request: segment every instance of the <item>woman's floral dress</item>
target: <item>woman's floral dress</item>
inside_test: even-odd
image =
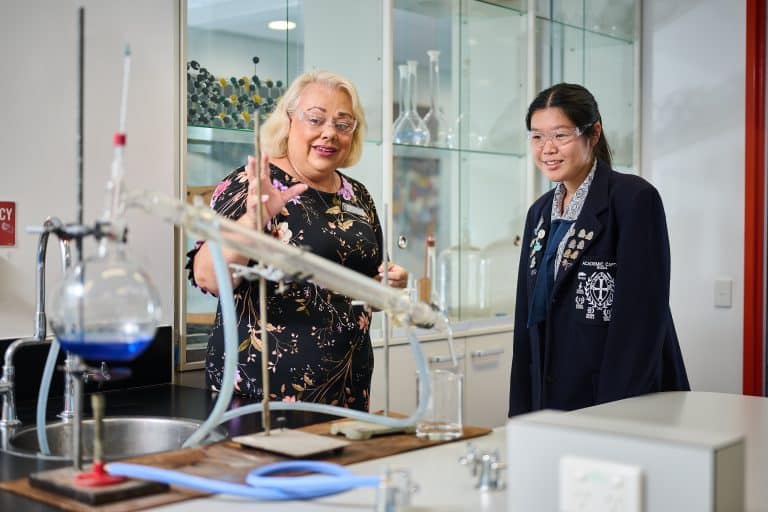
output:
[[[310,282],[289,282],[282,293],[277,293],[277,283],[267,282],[267,330],[269,342],[270,400],[319,402],[368,411],[370,386],[373,367],[373,354],[369,332],[371,311],[361,306],[352,306],[351,299]],[[336,193],[326,193],[311,188],[287,203],[283,210],[268,223],[267,230],[284,243],[299,246],[367,276],[375,276],[382,259],[382,233],[373,201],[365,187],[359,182],[340,173],[343,187]],[[263,396],[261,373],[262,343],[260,337],[258,281],[244,281],[233,291],[238,319],[239,360],[234,391],[241,395],[261,400]],[[241,166],[218,185],[211,199],[211,208],[228,218],[237,219],[244,213],[248,182],[245,171]],[[221,310],[219,305],[208,344],[206,360],[206,379],[209,386],[219,390],[223,376],[224,346]],[[295,183],[292,177],[276,166],[270,165],[273,187],[284,189]],[[202,241],[188,255],[187,266],[192,283],[196,285],[192,271],[192,263]]]

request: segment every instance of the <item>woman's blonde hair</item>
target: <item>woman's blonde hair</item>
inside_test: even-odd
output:
[[[352,105],[352,114],[357,121],[357,126],[353,134],[350,151],[345,161],[339,165],[343,168],[348,168],[356,164],[361,156],[365,133],[367,127],[364,111],[359,96],[355,87],[349,80],[342,76],[332,72],[320,70],[314,70],[305,73],[296,78],[278,102],[273,112],[261,127],[260,132],[261,150],[271,157],[281,158],[287,154],[290,123],[289,113],[293,112],[298,104],[301,94],[307,85],[314,83],[322,84],[330,88],[342,90],[349,95]]]

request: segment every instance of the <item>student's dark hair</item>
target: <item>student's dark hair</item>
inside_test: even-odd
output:
[[[540,92],[530,105],[526,117],[526,128],[530,131],[532,115],[539,110],[556,107],[561,109],[574,125],[582,129],[585,135],[592,136],[594,129],[594,124],[598,121],[602,122],[601,117],[596,100],[590,92],[582,86],[577,84],[559,83]],[[611,167],[611,151],[605,136],[604,126],[593,150],[594,156]]]

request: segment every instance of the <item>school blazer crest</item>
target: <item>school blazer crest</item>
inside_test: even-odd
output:
[[[543,408],[570,410],[656,391],[690,389],[669,306],[670,255],[667,227],[661,198],[653,186],[637,176],[618,173],[599,161],[586,199],[571,236],[567,238],[543,322],[527,327],[533,292],[548,238],[554,190],[545,194],[532,205],[527,214],[518,278],[509,409],[509,416]]]

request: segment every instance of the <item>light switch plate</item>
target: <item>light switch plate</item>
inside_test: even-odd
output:
[[[714,298],[714,303],[715,307],[728,308],[732,307],[732,284],[734,282],[730,279],[715,279]]]
[[[644,512],[643,499],[643,486],[642,469],[638,466],[629,465],[588,458],[572,456],[564,456],[560,458],[559,471],[559,512]]]

